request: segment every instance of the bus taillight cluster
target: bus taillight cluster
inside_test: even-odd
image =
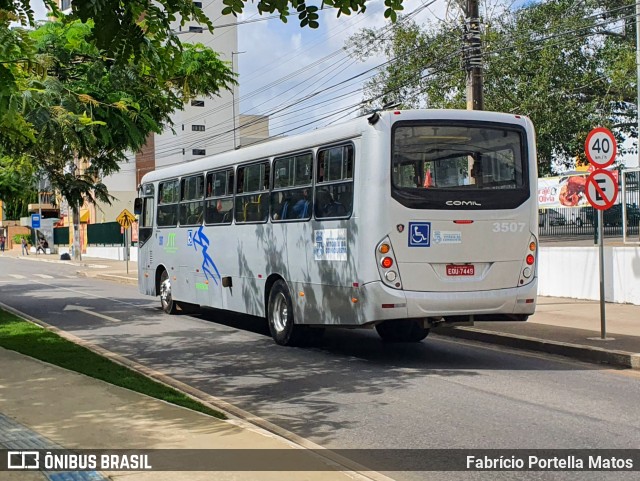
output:
[[[525,258],[525,263],[519,282],[520,286],[524,284],[530,280],[534,272],[534,266],[535,262],[537,245],[536,241],[534,237],[532,237],[528,246],[528,252]]]
[[[402,287],[397,269],[397,266],[394,270],[394,265],[397,265],[389,239],[385,238],[382,242],[378,244],[376,251],[376,256],[378,263],[378,267],[382,280],[387,286],[399,289]]]

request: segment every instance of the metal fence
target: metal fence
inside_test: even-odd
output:
[[[123,246],[123,235],[121,232],[121,225],[117,222],[108,222],[110,223],[92,224],[87,225],[87,246]]]
[[[59,227],[53,229],[53,237],[55,245],[69,245],[70,241],[70,237],[69,227]]]

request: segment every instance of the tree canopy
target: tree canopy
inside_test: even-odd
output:
[[[539,170],[543,174],[550,172],[552,161],[569,164],[584,157],[584,142],[589,130],[598,125],[606,125],[614,130],[621,144],[624,139],[637,137],[634,4],[631,0],[550,0],[511,10],[505,7],[483,21],[482,39],[484,54],[484,109],[529,115],[537,129]],[[403,107],[465,108],[466,100],[462,19],[455,23],[431,23],[424,27],[401,17],[390,34],[382,37],[377,29],[364,29],[350,39],[349,45],[356,56],[363,59],[381,53],[389,60],[378,75],[367,84],[364,102],[369,108],[381,106],[385,102],[400,103]]]

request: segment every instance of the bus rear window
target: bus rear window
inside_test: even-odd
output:
[[[392,149],[392,196],[406,206],[413,208],[450,208],[453,201],[468,208],[514,208],[529,197],[524,131],[516,126],[499,124],[477,123],[397,123],[393,130]]]

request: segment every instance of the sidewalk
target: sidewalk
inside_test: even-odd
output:
[[[0,399],[0,448],[13,449],[130,449],[135,451],[159,449],[214,449],[291,450],[299,447],[278,436],[265,431],[239,419],[220,420],[137,393],[0,348]],[[142,481],[162,480],[181,481],[215,480],[220,481],[266,480],[352,481],[356,479],[370,479],[352,472],[342,472],[328,460],[308,451],[297,450],[295,459],[301,471],[280,472],[250,471],[185,472],[131,471],[97,472],[0,472],[0,479],[38,481],[43,480],[106,481],[105,475],[111,480]],[[210,451],[199,456],[224,456],[221,452]],[[171,451],[164,455],[177,457],[182,454]],[[194,457],[192,452],[182,455]]]

